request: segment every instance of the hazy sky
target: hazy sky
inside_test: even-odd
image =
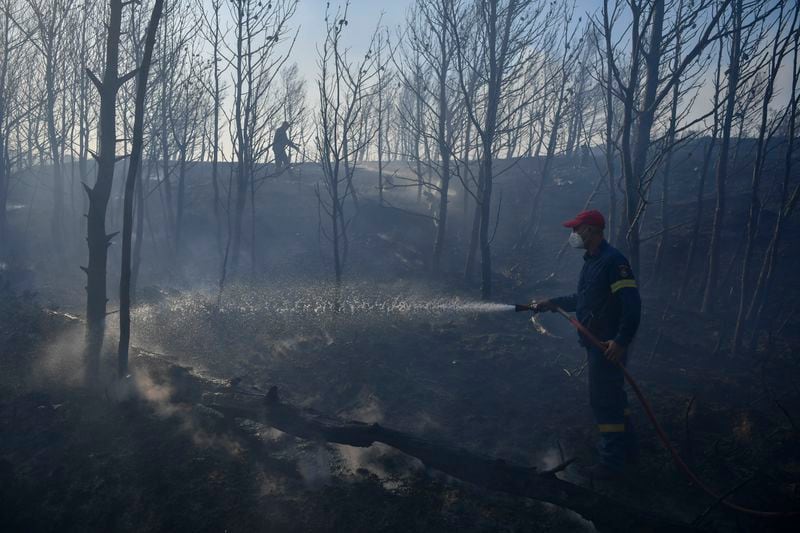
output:
[[[383,25],[389,27],[393,37],[397,35],[397,28],[405,24],[407,10],[415,0],[351,0],[348,30],[345,41],[353,46],[354,52],[365,49],[376,25],[383,13]],[[300,26],[300,31],[295,58],[307,80],[311,82],[316,75],[316,44],[324,34],[324,14],[327,0],[300,0],[296,16],[293,21],[295,27]],[[576,12],[579,16],[588,10],[594,11],[600,5],[600,0],[576,0]],[[341,3],[334,1],[330,2],[332,10]]]
[[[356,52],[365,49],[378,22],[383,14],[383,25],[392,28],[392,34],[396,27],[404,23],[407,10],[414,0],[352,0],[348,17],[349,21],[345,42],[351,45]],[[316,63],[317,57],[316,46],[325,34],[324,17],[326,0],[300,0],[293,22],[294,27],[299,27],[299,35],[294,57],[306,79],[310,82],[315,78],[317,71]],[[335,10],[338,2],[332,1],[330,9]]]
[[[388,27],[393,38],[397,36],[399,28],[405,25],[406,13],[415,0],[351,0],[348,18],[349,23],[343,40],[356,55],[364,52],[375,28],[383,15],[382,24]],[[327,0],[299,0],[297,11],[290,23],[291,27],[299,30],[298,39],[290,61],[298,64],[301,74],[306,79],[309,103],[315,101],[314,82],[318,73],[317,60],[317,46],[323,38],[325,30],[324,19]],[[783,106],[788,101],[789,79],[787,69],[783,68],[777,83],[777,94],[773,102],[774,106]],[[586,13],[593,13],[602,6],[601,0],[575,0],[575,15],[587,20]],[[694,115],[701,115],[706,112],[710,106],[711,88],[706,84],[693,108]],[[334,0],[330,2],[332,11],[344,2]],[[790,64],[790,59],[784,63]]]

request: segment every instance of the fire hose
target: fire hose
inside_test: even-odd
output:
[[[613,361],[622,371],[625,379],[642,405],[660,440],[671,456],[675,463],[688,479],[717,501],[729,508],[750,515],[771,518],[780,518],[800,516],[800,511],[764,511],[745,507],[726,501],[727,495],[720,495],[701,480],[698,477],[684,461],[670,441],[665,431],[657,419],[650,403],[637,383],[621,362]],[[555,311],[569,321],[582,337],[604,353],[606,349],[606,343],[602,342],[585,326],[563,309],[556,306]],[[516,312],[525,311],[540,312],[535,303],[527,305],[515,305]]]

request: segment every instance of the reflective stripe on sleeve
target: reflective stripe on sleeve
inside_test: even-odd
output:
[[[631,279],[623,279],[625,280],[620,280],[612,284],[611,285],[611,292],[614,293],[623,288],[637,288],[637,284],[635,280]]]
[[[625,432],[625,424],[623,423],[621,424],[598,424],[598,428],[601,433],[608,433]]]

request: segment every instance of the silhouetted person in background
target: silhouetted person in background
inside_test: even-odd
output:
[[[276,172],[280,172],[284,166],[288,168],[290,165],[290,159],[286,151],[287,146],[288,147],[299,150],[298,146],[290,140],[287,133],[290,125],[287,121],[284,121],[281,126],[276,129],[273,141],[272,147],[275,158]]]

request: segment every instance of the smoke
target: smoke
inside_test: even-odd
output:
[[[396,489],[401,481],[417,474],[425,468],[419,460],[405,455],[384,444],[377,443],[365,448],[336,444],[321,444],[308,442],[299,444],[299,452],[297,458],[297,469],[306,487],[315,490],[330,483],[334,474],[348,476],[369,474],[377,477],[386,489]]]
[[[543,467],[546,470],[554,468],[562,463],[559,451],[555,448],[548,448],[540,457],[538,461]]]
[[[32,383],[37,384],[43,384],[55,382],[68,386],[79,386],[84,383],[85,369],[83,357],[85,345],[85,336],[83,324],[77,323],[68,327],[51,342],[45,346],[32,369]]]
[[[308,335],[297,335],[295,336],[285,337],[276,339],[271,342],[271,354],[278,358],[285,358],[294,354],[319,340],[318,338]],[[333,341],[329,336],[325,341]]]
[[[560,465],[566,460],[571,458],[569,452],[565,452],[562,459],[562,451],[555,447],[551,447],[546,450],[540,455],[536,459],[534,463],[537,467],[543,470],[550,470]],[[573,465],[558,473],[558,477],[567,481],[577,484],[584,484],[585,480],[576,474]]]
[[[432,415],[426,411],[423,411],[416,414],[413,422],[410,428],[413,431],[419,434],[436,433],[441,432],[444,428],[441,422],[439,421]]]
[[[331,471],[332,457],[331,453],[326,446],[311,443],[308,449],[303,449],[297,461],[297,469],[303,480],[306,487],[312,490],[316,490],[328,484],[331,479]]]
[[[146,401],[156,415],[165,418],[171,418],[177,421],[180,430],[190,435],[194,445],[199,448],[209,448],[222,450],[235,457],[241,456],[243,450],[240,444],[225,434],[205,430],[198,421],[204,416],[219,416],[207,408],[208,413],[203,412],[200,407],[187,404],[177,403],[173,400],[175,388],[169,381],[156,379],[146,370],[141,368],[136,368],[132,374],[133,386],[138,394],[138,397]]]
[[[132,375],[133,377],[135,388],[141,398],[148,402],[157,414],[162,417],[169,417],[179,412],[179,407],[171,401],[174,390],[172,386],[168,383],[157,383],[146,370],[139,368],[135,368]]]
[[[375,476],[380,479],[386,489],[396,488],[401,480],[413,477],[426,469],[419,460],[401,453],[386,445],[380,443],[376,443],[366,448],[362,448],[343,445],[335,445],[342,469],[349,474],[367,473]]]
[[[342,413],[343,417],[367,423],[381,423],[384,419],[384,413],[381,401],[369,388],[363,388],[360,394],[360,398],[356,407]]]

